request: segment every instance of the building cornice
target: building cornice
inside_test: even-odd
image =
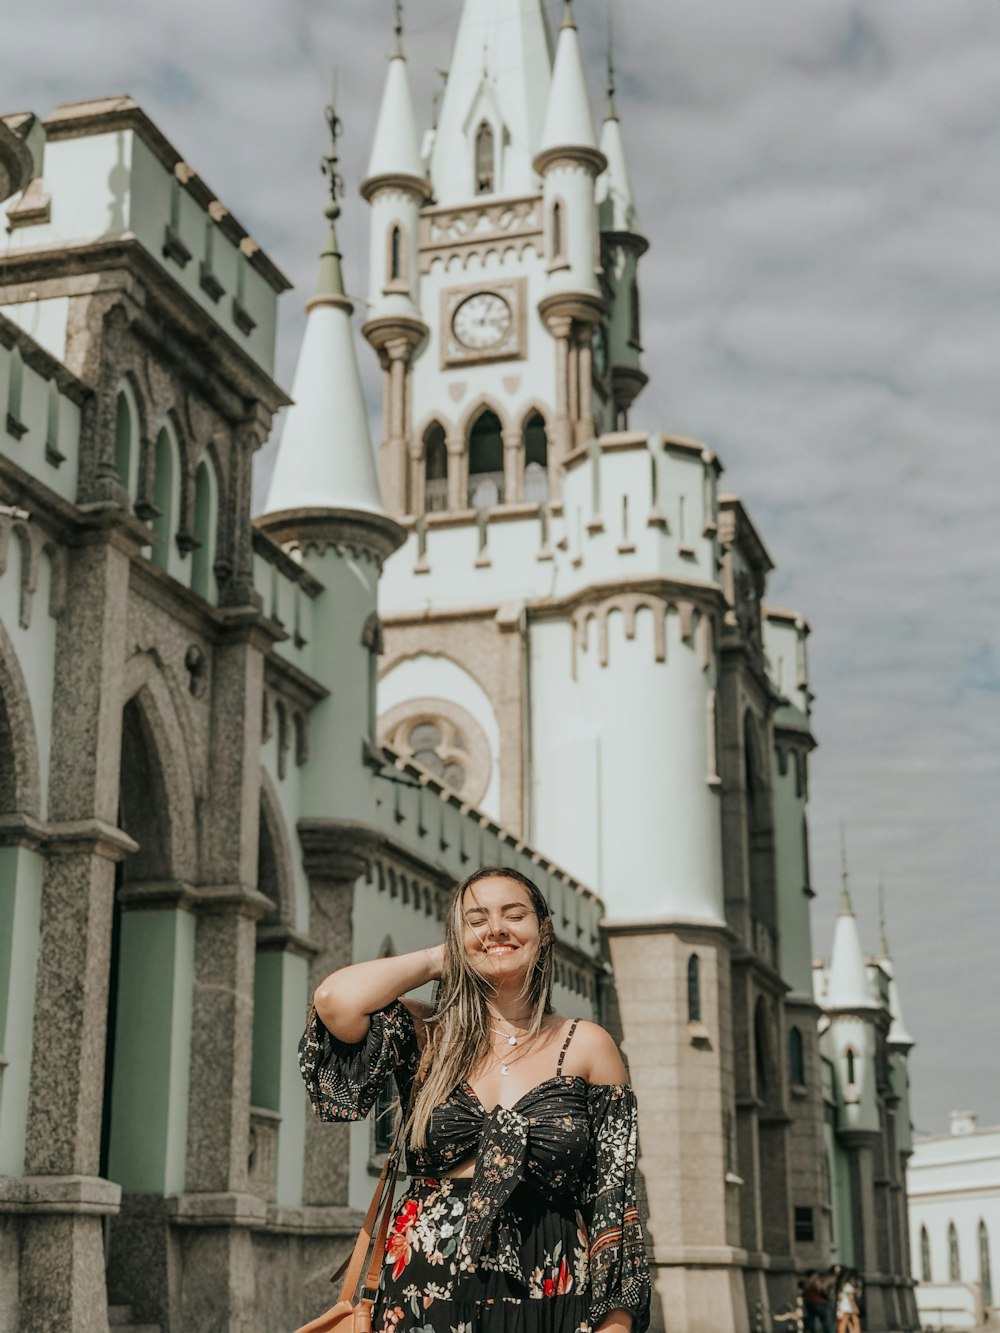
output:
[[[160,316],[176,326],[193,363],[212,368],[240,397],[258,400],[272,413],[292,400],[251,355],[173,278],[133,234],[110,239],[37,247],[0,254],[0,285],[9,289],[23,284],[26,292],[21,299],[45,298],[44,284],[80,279],[88,284],[76,291],[59,290],[51,295],[92,295],[94,274],[120,270],[145,284],[151,301],[141,305],[128,282],[101,285],[104,298],[112,305],[116,298],[122,302],[131,322],[147,333],[151,342],[163,342],[163,329],[156,323]],[[230,415],[238,409],[235,401],[227,405]]]
[[[533,167],[543,177],[549,170],[558,165],[568,165],[581,166],[590,171],[596,178],[607,170],[608,162],[604,153],[599,149],[581,145],[577,146],[556,146],[543,150],[534,157]]]
[[[133,99],[127,95],[68,104],[58,107],[43,122],[47,142],[54,142],[129,129],[136,133],[164,167],[181,181],[183,186],[211,216],[225,236],[238,246],[249,262],[278,294],[291,289],[293,284],[278,268],[203,180],[184,160],[179,152]]]
[[[379,174],[366,178],[359,187],[360,193],[364,200],[370,203],[380,192],[388,190],[402,191],[417,196],[422,206],[433,200],[433,187],[428,179],[407,173],[391,173]]]
[[[639,233],[627,231],[609,229],[601,231],[601,236],[610,244],[633,252],[638,259],[650,249],[650,243],[646,237]]]
[[[59,391],[80,407],[92,394],[91,388],[68,370],[65,365],[39,345],[33,338],[0,312],[0,343],[9,349],[18,345],[24,364],[35,370],[44,380],[54,382]]]
[[[304,548],[313,546],[323,552],[328,546],[357,548],[369,552],[380,565],[406,541],[406,531],[400,524],[384,515],[354,509],[314,508],[300,507],[258,516],[256,524],[266,535],[279,544],[294,543]]]

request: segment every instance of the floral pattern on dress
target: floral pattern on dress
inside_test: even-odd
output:
[[[565,1325],[569,1308],[547,1327],[550,1333],[588,1333],[616,1308],[632,1313],[634,1333],[644,1333],[649,1321],[650,1285],[643,1232],[636,1202],[637,1114],[634,1094],[629,1086],[589,1085],[582,1077],[558,1074],[526,1092],[512,1107],[487,1110],[468,1084],[459,1084],[432,1114],[425,1146],[406,1148],[411,1185],[391,1222],[374,1333],[480,1333],[467,1325],[472,1310],[527,1302],[572,1308],[573,1326]],[[358,1120],[367,1116],[388,1079],[394,1078],[402,1097],[408,1097],[419,1059],[415,1031],[410,1013],[399,1000],[373,1016],[365,1040],[350,1045],[331,1037],[313,1010],[300,1047],[300,1066],[317,1114],[324,1120]],[[472,1179],[441,1179],[443,1172],[475,1155]]]

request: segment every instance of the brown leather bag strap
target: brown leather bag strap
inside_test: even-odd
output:
[[[388,1198],[387,1185],[394,1191],[398,1162],[390,1152],[383,1166],[372,1200],[356,1241],[353,1251],[330,1280],[335,1282],[343,1273],[344,1276],[338,1300],[353,1302],[379,1217]]]
[[[386,1204],[383,1210],[377,1238],[371,1257],[371,1261],[362,1291],[362,1298],[370,1295],[374,1297],[377,1292],[387,1243],[388,1230],[393,1210],[392,1206],[397,1174],[395,1167],[391,1174],[386,1195]]]

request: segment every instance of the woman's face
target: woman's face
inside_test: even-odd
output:
[[[497,983],[522,982],[538,956],[540,924],[528,890],[517,881],[498,876],[492,876],[478,881],[465,890],[462,902],[463,924],[462,938],[468,959],[475,971]]]

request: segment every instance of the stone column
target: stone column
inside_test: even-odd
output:
[[[848,1153],[851,1193],[852,1222],[855,1241],[855,1263],[865,1283],[866,1325],[873,1329],[891,1328],[890,1311],[884,1286],[871,1280],[874,1275],[879,1274],[876,1232],[875,1171],[875,1154],[879,1149],[880,1134],[876,1131],[850,1130],[841,1133],[841,1140]]]
[[[401,514],[412,511],[412,505],[407,505],[405,492],[407,457],[406,388],[407,365],[412,345],[405,339],[397,338],[388,342],[385,349],[389,359],[388,390],[386,405],[390,489],[383,499],[389,514]]]
[[[409,492],[411,499],[410,512],[418,517],[426,513],[426,462],[421,441],[413,441],[410,446],[407,462],[410,477]]]
[[[595,438],[595,428],[593,409],[592,360],[593,360],[592,343],[593,328],[589,324],[580,327],[578,356],[579,378],[579,410],[576,425],[576,444],[581,447]]]
[[[523,501],[524,458],[522,436],[520,430],[507,430],[503,435],[504,485],[504,501],[509,504],[519,503]]]
[[[726,928],[660,920],[604,922],[613,971],[614,999],[607,1009],[618,1014],[624,1052],[639,1105],[639,1188],[647,1223],[647,1246],[654,1285],[651,1330],[676,1329],[689,1333],[748,1333],[743,1263],[736,1223],[728,1203],[727,1089],[732,1081],[732,1059],[729,938]],[[688,959],[695,950],[700,960],[701,1020],[692,1024],[677,1003],[686,992]]]
[[[569,338],[572,322],[567,316],[550,319],[550,328],[557,344],[556,390],[554,447],[549,450],[549,470],[550,496],[553,501],[561,499],[561,467],[572,446],[572,428],[570,418],[569,391]]]
[[[452,511],[467,509],[467,458],[464,437],[452,433],[446,440],[448,456],[448,508]]]
[[[57,635],[49,799],[51,830],[42,894],[25,1166],[29,1211],[22,1222],[20,1330],[37,1333],[57,1327],[70,1333],[104,1333],[107,1323],[101,1217],[118,1210],[119,1188],[97,1178],[99,1168],[115,860],[135,846],[116,829],[130,543],[117,529],[95,534],[69,559],[66,607]]]
[[[269,642],[255,618],[241,624],[236,618],[229,636],[216,650],[213,671],[213,700],[208,799],[203,814],[202,885],[196,892],[197,927],[195,947],[188,1132],[184,1194],[172,1201],[174,1224],[180,1235],[183,1281],[181,1297],[182,1326],[214,1333],[257,1333],[259,1327],[254,1308],[254,1265],[250,1230],[264,1222],[265,1202],[249,1193],[248,1166],[256,921],[271,904],[256,888],[259,806],[261,704],[264,652]]]

